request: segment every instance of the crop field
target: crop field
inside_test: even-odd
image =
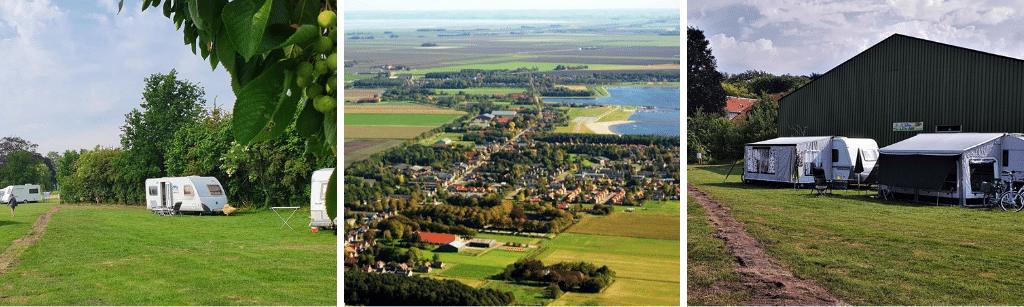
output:
[[[334,305],[337,291],[337,238],[328,232],[312,233],[302,225],[301,210],[290,222],[296,230],[278,229],[282,223],[272,211],[242,211],[229,216],[188,216],[158,217],[143,209],[118,206],[85,206],[63,205],[48,220],[43,237],[27,248],[0,279],[3,286],[0,304],[11,305]],[[28,219],[53,203],[19,205],[18,213]],[[4,235],[13,232],[17,223],[5,228]],[[31,225],[34,221],[23,221],[17,216],[14,221]]]
[[[766,252],[801,277],[811,279],[848,303],[857,305],[1024,305],[1024,293],[1019,291],[1024,284],[1024,271],[1020,270],[1020,251],[1024,243],[1022,215],[1001,210],[973,209],[879,200],[869,197],[871,193],[852,191],[839,191],[827,197],[815,197],[806,189],[766,188],[742,184],[738,176],[730,176],[728,181],[723,180],[730,166],[688,166],[687,179],[728,208],[733,217],[746,224],[744,228],[766,248]]]
[[[383,93],[385,89],[351,89],[345,89],[343,95],[344,93],[344,101],[355,101],[362,98],[374,97],[375,95],[379,95]],[[365,74],[360,76],[366,76]]]
[[[593,234],[611,236],[675,240],[680,240],[680,219],[678,215],[637,214],[633,212],[613,212],[610,216],[587,216],[580,222],[569,230],[568,233]]]
[[[344,135],[345,139],[397,139],[402,140],[415,138],[415,137],[436,127],[437,126],[383,126],[361,125],[350,125],[346,124],[344,128]]]
[[[352,114],[346,113],[344,116],[345,126],[358,125],[401,126],[431,126],[436,127],[452,121],[460,116],[456,114]]]
[[[462,115],[466,114],[465,112],[451,109],[446,109],[425,105],[411,103],[397,102],[383,102],[381,103],[350,105],[345,105],[344,110],[344,114],[417,114],[440,115]]]
[[[435,143],[445,138],[452,140],[452,144],[459,144],[471,147],[475,146],[475,143],[471,141],[461,141],[463,133],[448,133],[442,132],[430,137],[425,138],[419,142],[424,145],[430,145]]]
[[[527,88],[517,87],[469,87],[471,88],[459,89],[444,89],[439,91],[443,93],[449,95],[456,95],[460,92],[464,92],[465,94],[476,95],[487,95],[502,94],[506,95],[512,93],[523,93],[527,91]]]
[[[380,152],[396,146],[402,144],[404,140],[386,139],[346,139],[344,143],[344,165],[346,166],[354,162],[362,160],[367,158],[374,153]],[[346,130],[351,128],[349,126]]]
[[[679,252],[680,242],[677,235],[675,240],[668,240],[573,233],[564,233],[545,243],[552,251],[539,256],[545,263],[563,261],[586,261],[601,265],[607,265],[615,271],[617,276],[613,284],[600,293],[567,293],[557,300],[553,301],[550,305],[658,305],[675,306],[680,304],[679,284],[680,280],[680,259]],[[589,219],[570,228],[570,232],[587,222],[593,223],[589,227],[600,228],[617,228],[612,224],[600,224],[608,220],[600,219]],[[637,217],[672,217],[667,215],[645,214]],[[640,221],[640,226],[647,222]]]

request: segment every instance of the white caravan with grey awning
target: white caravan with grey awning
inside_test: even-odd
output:
[[[788,183],[796,185],[814,184],[813,168],[821,168],[826,178],[835,181],[845,181],[855,183],[864,179],[871,171],[877,157],[877,144],[871,139],[822,136],[813,137],[785,137],[746,144],[744,152],[744,182],[756,181]]]
[[[878,176],[879,190],[914,195],[915,199],[921,196],[956,199],[960,206],[966,206],[968,200],[982,198],[981,186],[983,182],[990,182],[999,177],[1002,171],[1024,171],[1024,141],[1019,134],[993,133],[922,133],[881,149],[878,164]]]

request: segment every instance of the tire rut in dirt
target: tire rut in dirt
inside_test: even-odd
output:
[[[822,287],[815,285],[812,281],[795,277],[792,272],[775,265],[771,258],[765,253],[763,245],[747,233],[743,228],[744,223],[737,221],[728,213],[728,209],[691,184],[687,184],[687,194],[695,199],[707,213],[716,230],[716,237],[724,241],[738,264],[738,268],[734,272],[743,280],[743,286],[749,291],[750,295],[743,305],[848,305],[847,303],[835,297]]]
[[[50,207],[49,211],[38,218],[26,235],[18,239],[14,240],[12,244],[6,248],[0,256],[0,275],[5,274],[9,268],[16,264],[18,259],[22,253],[43,236],[45,228],[52,214],[63,206],[55,205]]]

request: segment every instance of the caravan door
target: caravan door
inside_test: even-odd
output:
[[[169,208],[173,202],[173,196],[171,184],[170,182],[161,182],[159,192],[158,198],[160,199],[159,207]]]

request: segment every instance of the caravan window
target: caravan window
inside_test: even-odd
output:
[[[29,189],[29,193],[32,194],[37,194],[39,193],[39,189],[35,188],[31,189]]]
[[[861,149],[861,155],[864,161],[873,161],[877,160],[878,154],[877,150],[873,149]]]
[[[187,197],[193,197],[194,195],[194,190],[192,185],[184,185],[183,192],[184,196]]]
[[[210,195],[215,195],[215,196],[219,195],[223,195],[223,191],[222,191],[221,187],[222,186],[210,184],[212,185],[207,185]]]
[[[155,186],[150,186],[149,189],[149,195],[152,196],[156,196],[158,192],[157,187]]]
[[[751,148],[749,157],[750,157],[746,163],[747,172],[752,173],[774,173],[774,158],[770,153],[770,148],[766,147],[754,147],[756,148]]]

